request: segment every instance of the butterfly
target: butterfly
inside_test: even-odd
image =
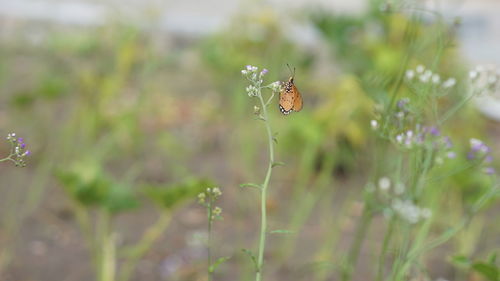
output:
[[[287,65],[290,70],[292,74],[288,81],[283,83],[281,91],[279,97],[279,108],[281,112],[285,115],[289,114],[293,111],[297,112],[302,109],[303,103],[302,97],[300,93],[296,87],[294,83],[295,72],[295,68],[292,72],[290,67],[287,63]]]

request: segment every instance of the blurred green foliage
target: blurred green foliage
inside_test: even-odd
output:
[[[168,187],[155,185],[146,185],[144,190],[145,194],[155,202],[161,207],[167,209],[171,209],[181,203],[186,201],[191,200],[196,197],[199,193],[203,191],[208,187],[213,186],[213,182],[205,179],[188,179],[181,183],[169,185]]]
[[[260,129],[252,119],[253,106],[248,103],[240,71],[247,63],[270,69],[267,82],[286,79],[289,74],[285,64],[289,63],[297,68],[296,83],[305,100],[304,110],[285,117],[280,114],[276,103],[271,106],[272,127],[277,128],[277,160],[285,162],[287,166],[276,168],[278,181],[271,183],[273,196],[269,201],[273,215],[282,215],[284,228],[299,233],[311,217],[325,224],[324,240],[332,245],[346,230],[352,218],[335,200],[345,197],[347,209],[359,200],[363,184],[393,170],[396,151],[377,142],[368,121],[378,116],[380,108],[391,108],[397,98],[410,97],[424,113],[423,123],[432,124],[436,121],[426,105],[429,101],[421,98],[402,82],[406,69],[422,64],[447,77],[465,78],[465,64],[456,44],[456,26],[439,17],[431,17],[380,9],[380,1],[373,1],[368,12],[357,15],[345,15],[313,10],[306,19],[320,35],[320,46],[317,50],[303,45],[280,22],[279,14],[263,9],[246,11],[235,18],[228,28],[192,43],[126,25],[112,25],[85,30],[49,32],[40,45],[34,45],[20,39],[0,43],[0,81],[1,123],[6,128],[22,128],[36,150],[28,169],[33,169],[35,174],[55,175],[68,198],[90,209],[102,208],[114,214],[130,211],[146,205],[143,195],[167,212],[183,206],[213,182],[203,178],[213,178],[229,187],[253,178],[261,171],[263,142],[259,136]],[[427,196],[444,201],[436,208],[456,207],[453,213],[445,212],[437,220],[439,227],[451,225],[488,186],[489,182],[477,169],[472,169],[465,157],[470,136],[487,138],[487,125],[473,107],[466,107],[441,129],[454,140],[458,159],[436,169],[429,177],[433,192]],[[289,235],[276,244],[284,264],[297,255],[304,259],[316,255],[314,247],[301,248],[298,235]],[[224,203],[234,210],[235,219],[248,219],[244,216],[256,207],[254,202],[229,191]],[[440,112],[448,109],[466,94],[466,86],[460,83],[456,90],[438,101]],[[488,262],[472,268],[491,277]],[[13,176],[5,175],[6,182],[21,185],[26,184]],[[334,245],[321,259],[334,261]],[[46,192],[54,185],[49,181],[43,181]],[[329,53],[321,52],[325,45]],[[176,184],[178,178],[187,180]]]
[[[58,172],[57,176],[69,196],[82,205],[89,207],[98,207],[106,209],[111,213],[117,213],[129,210],[138,207],[139,203],[131,187],[125,183],[121,183],[104,172],[98,163],[76,163],[72,169]]]

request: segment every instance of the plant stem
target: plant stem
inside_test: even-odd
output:
[[[382,247],[379,258],[378,271],[376,280],[379,281],[383,281],[385,262],[387,257],[386,257],[390,240],[391,240],[395,224],[395,219],[393,216],[390,220],[388,228],[386,233],[384,239]]]
[[[266,105],[264,101],[260,90],[259,89],[258,97],[261,104],[263,117],[267,133],[268,138],[269,152],[269,162],[267,171],[265,179],[261,189],[261,223],[258,255],[257,264],[256,281],[262,281],[263,268],[264,254],[266,240],[267,224],[267,206],[266,208],[267,191],[272,172],[273,165],[274,161],[274,148],[272,131],[270,125]]]
[[[207,267],[208,281],[212,281],[213,279],[213,270],[211,269],[212,263],[212,257],[211,253],[212,243],[212,225],[213,221],[212,219],[213,203],[213,199],[210,195],[209,197],[208,204],[208,213],[207,211],[208,217],[208,227],[207,256]]]
[[[98,266],[99,264],[98,273],[98,281],[114,281],[116,260],[115,253],[115,240],[113,235],[110,230],[110,223],[111,219],[108,210],[104,209],[100,209],[98,213],[98,219],[96,227],[97,242],[99,247]]]
[[[120,281],[125,281],[129,280],[138,262],[151,247],[156,240],[158,239],[168,226],[171,220],[171,213],[168,211],[163,211],[158,219],[155,224],[148,228],[148,229],[143,235],[140,241],[135,245],[126,251],[127,258],[122,267],[120,271]]]
[[[353,272],[356,265],[361,247],[363,241],[367,231],[371,223],[372,217],[372,213],[368,204],[366,204],[362,215],[361,220],[358,225],[355,235],[354,240],[349,251],[347,259],[347,263],[341,274],[341,281],[347,281],[351,280],[352,276],[352,272]]]

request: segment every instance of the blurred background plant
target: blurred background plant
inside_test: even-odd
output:
[[[412,257],[419,269],[403,270],[407,276],[424,279],[491,280],[499,261],[493,257],[498,244],[498,200],[480,201],[490,190],[492,177],[483,173],[498,164],[479,157],[474,162],[467,158],[471,137],[491,146],[488,153],[495,159],[499,125],[483,117],[474,105],[470,87],[497,77],[496,70],[476,69],[465,59],[462,33],[475,22],[455,20],[448,5],[441,9],[433,2],[369,0],[349,13],[305,4],[296,10],[292,4],[281,9],[263,2],[242,2],[226,25],[205,34],[189,33],[189,24],[174,33],[175,21],[164,21],[158,13],[164,5],[153,2],[149,11],[142,2],[138,18],[123,10],[96,24],[55,23],[47,19],[21,20],[10,14],[18,4],[3,4],[0,51],[0,127],[5,136],[11,129],[28,140],[32,154],[25,169],[15,169],[6,163],[0,165],[2,181],[0,188],[0,280],[205,280],[205,258],[206,214],[195,205],[196,194],[214,185],[207,179],[215,179],[225,192],[219,203],[226,213],[211,242],[219,256],[233,256],[217,268],[219,280],[252,280],[255,269],[241,249],[258,242],[255,235],[258,224],[257,194],[251,190],[239,190],[238,184],[260,178],[265,173],[266,145],[253,121],[240,71],[246,63],[268,68],[270,81],[287,80],[286,62],[297,68],[296,83],[304,98],[304,110],[283,118],[276,105],[269,106],[273,127],[278,133],[277,160],[287,164],[274,172],[267,200],[269,230],[284,229],[289,232],[269,234],[266,255],[266,280],[312,280],[397,278],[389,274],[393,264],[409,253],[407,244],[422,249],[458,225],[465,224],[442,245]],[[400,111],[414,118],[403,132],[414,130],[417,123],[428,127],[435,126],[453,141],[454,157],[433,168],[425,178],[425,189],[420,198],[400,196],[395,206],[382,192],[390,180],[389,195],[401,183],[417,182],[415,166],[424,149],[411,152],[397,146],[397,137],[402,131],[390,131]],[[406,201],[433,215],[414,226],[401,226],[388,211],[415,210]],[[10,143],[0,143],[0,155],[10,155]],[[66,4],[47,1],[48,12]],[[25,2],[35,11],[44,5]],[[201,11],[205,4],[199,3],[191,10]],[[402,109],[399,105],[405,98],[410,100]],[[489,2],[491,12],[500,7]],[[481,212],[471,211],[481,202]],[[355,225],[369,217],[371,223]],[[198,20],[211,16],[195,14]]]

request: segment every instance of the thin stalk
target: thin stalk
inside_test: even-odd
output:
[[[387,258],[386,256],[388,251],[389,245],[390,240],[391,240],[394,229],[396,219],[393,216],[390,221],[385,235],[379,258],[378,269],[377,277],[376,280],[378,281],[382,281],[384,276],[384,272],[385,262]]]
[[[208,227],[207,256],[207,267],[208,281],[212,281],[213,279],[213,270],[211,270],[212,262],[212,256],[211,252],[212,244],[212,226],[213,222],[212,217],[213,209],[212,211],[213,205],[213,199],[210,195],[209,197],[208,204],[208,213],[207,211],[208,217]]]
[[[110,230],[110,215],[108,211],[104,209],[100,209],[98,213],[98,219],[96,227],[96,231],[97,241],[99,249],[98,257],[98,276],[97,281],[114,281],[116,259],[115,254],[114,236]]]
[[[347,281],[351,280],[353,272],[356,266],[358,259],[360,250],[368,229],[371,223],[372,219],[372,213],[369,206],[365,205],[362,216],[357,228],[355,235],[354,240],[349,251],[347,259],[347,263],[343,270],[341,274],[341,281]]]
[[[441,125],[457,112],[460,109],[466,104],[474,97],[479,93],[476,91],[472,91],[472,93],[457,104],[446,112],[445,113],[443,117],[439,120],[438,119],[438,124]]]
[[[272,131],[270,126],[266,104],[263,99],[260,89],[259,90],[258,97],[262,108],[263,120],[265,124],[266,129],[268,138],[269,152],[269,162],[267,171],[265,179],[260,190],[261,194],[261,224],[259,242],[259,248],[258,253],[257,264],[256,281],[261,281],[263,273],[264,253],[266,240],[267,224],[267,206],[266,208],[267,191],[272,172],[273,165],[274,161],[274,148]]]
[[[125,281],[129,280],[133,272],[137,265],[137,263],[151,247],[154,243],[158,239],[168,226],[171,220],[171,213],[167,211],[163,211],[157,221],[144,233],[140,241],[129,250],[126,250],[126,254],[128,258],[126,259],[120,271],[119,281]]]

